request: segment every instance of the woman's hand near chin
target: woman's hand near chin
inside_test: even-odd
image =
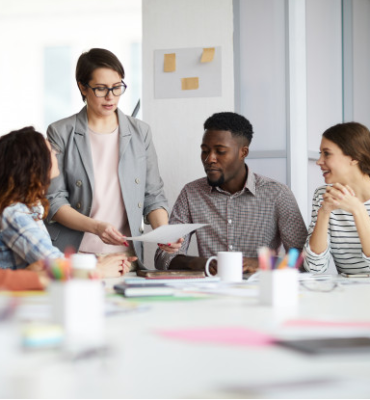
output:
[[[113,253],[108,255],[99,256],[98,259],[97,268],[102,278],[112,278],[119,277],[125,274],[130,271],[132,262],[137,260],[137,257],[134,256],[130,257],[123,253]]]
[[[332,186],[328,186],[324,195],[323,196],[323,200],[322,207],[324,211],[329,213],[336,209],[342,209],[348,212],[353,213],[357,207],[361,206],[361,203],[355,194],[352,188],[348,185],[343,185],[339,183],[336,183]]]

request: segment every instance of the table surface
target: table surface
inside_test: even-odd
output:
[[[351,397],[370,398],[370,354],[323,356],[310,356],[274,345],[252,346],[243,344],[194,341],[166,337],[160,332],[199,329],[209,329],[216,333],[225,328],[251,330],[277,338],[295,338],[328,335],[370,335],[370,281],[366,279],[363,284],[343,284],[326,293],[300,288],[298,308],[277,308],[261,305],[258,297],[210,296],[168,300],[152,299],[133,301],[115,297],[119,301],[139,307],[131,312],[123,312],[106,317],[106,333],[107,351],[74,358],[59,349],[47,350],[22,350],[18,343],[22,324],[17,318],[0,323],[0,340],[3,345],[0,367],[0,397],[37,398],[276,398],[346,398]],[[288,327],[285,322],[292,320],[296,322],[315,321],[353,323],[353,327],[320,328],[310,327]],[[117,280],[106,280],[107,297],[113,299],[108,293]],[[313,289],[326,291],[325,282]],[[256,290],[257,284],[252,284],[244,290]],[[366,329],[356,329],[363,322]]]

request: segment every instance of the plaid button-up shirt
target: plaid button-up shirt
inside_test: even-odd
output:
[[[23,269],[32,263],[45,258],[54,258],[65,257],[60,250],[53,246],[49,235],[42,220],[44,210],[42,206],[37,206],[30,209],[24,204],[20,203],[16,203],[6,207],[1,215],[0,222],[0,268]]]
[[[241,191],[234,194],[209,186],[205,177],[187,184],[182,190],[173,208],[169,224],[198,223],[210,224],[196,231],[196,236],[199,256],[207,258],[216,254],[220,251],[241,251],[244,257],[256,258],[258,247],[266,246],[277,251],[282,243],[286,251],[290,248],[302,249],[307,236],[307,230],[294,195],[287,186],[272,179],[253,173],[249,167],[248,177],[244,187]],[[158,249],[155,258],[155,265],[157,269],[167,269],[172,259],[179,254],[187,254],[192,232],[185,239],[179,252],[175,254],[170,254]]]

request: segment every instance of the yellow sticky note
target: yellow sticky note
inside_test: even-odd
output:
[[[169,54],[164,54],[164,72],[172,72],[176,71],[176,53],[173,53]]]
[[[182,90],[195,90],[199,88],[199,78],[197,77],[193,77],[189,78],[182,78],[181,80]]]
[[[212,62],[214,57],[215,52],[215,48],[203,48],[203,53],[201,59],[201,63]]]

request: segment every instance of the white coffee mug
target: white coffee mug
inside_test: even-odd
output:
[[[218,272],[216,276],[220,277],[221,280],[225,282],[238,282],[242,281],[243,277],[243,256],[242,252],[228,252],[218,252],[217,256],[213,256],[208,259],[206,264],[205,271],[207,276],[212,276],[209,271],[209,265],[212,260],[217,260],[217,270]]]

